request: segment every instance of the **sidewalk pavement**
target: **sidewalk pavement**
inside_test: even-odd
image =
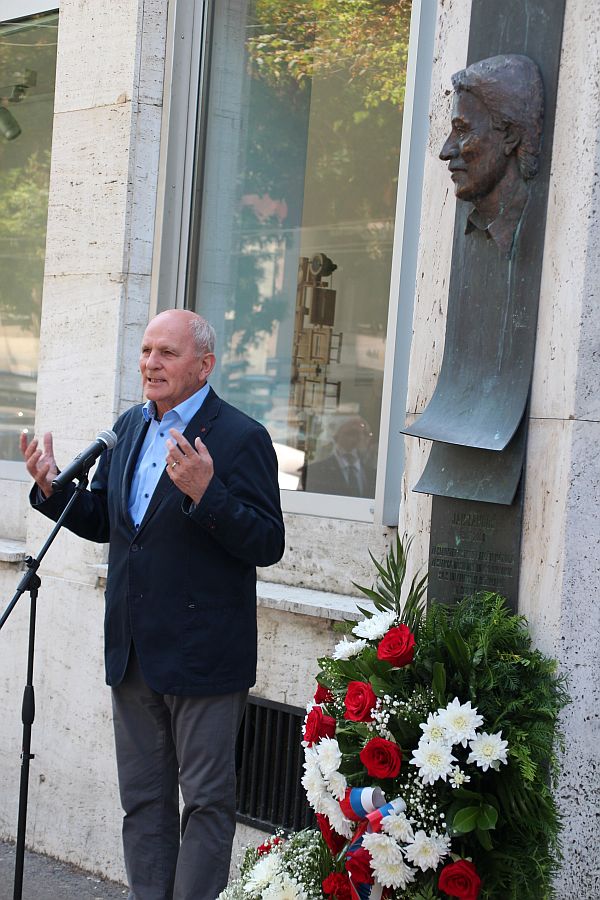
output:
[[[122,885],[103,880],[79,869],[43,855],[26,851],[24,869],[22,900],[125,900],[129,891]],[[0,900],[13,900],[14,890],[15,848],[14,844],[0,842]]]

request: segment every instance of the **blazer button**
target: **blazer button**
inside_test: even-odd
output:
[[[134,552],[138,551],[140,548],[140,546],[139,545],[134,543],[134,544],[131,545],[131,551]]]

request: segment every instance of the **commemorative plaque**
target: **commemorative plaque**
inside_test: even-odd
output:
[[[520,488],[511,506],[465,500],[448,500],[434,495],[432,505],[428,594],[430,599],[440,602],[450,603],[480,591],[492,591],[505,597],[510,607],[517,612],[521,524],[522,494]]]

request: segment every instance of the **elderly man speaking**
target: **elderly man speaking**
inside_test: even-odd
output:
[[[215,364],[213,328],[191,311],[169,310],[151,319],[143,338],[140,361],[146,403],[126,411],[115,424],[116,446],[102,456],[89,490],[81,495],[67,518],[67,527],[85,539],[109,543],[105,625],[106,682],[112,687],[116,749],[121,799],[124,811],[123,840],[131,900],[215,900],[227,881],[235,822],[235,742],[248,690],[256,679],[256,567],[277,563],[284,551],[284,532],[277,479],[277,461],[269,435],[261,425],[220,399],[206,382]],[[75,487],[56,493],[51,485],[58,472],[49,432],[41,444],[21,438],[27,469],[36,482],[30,499],[34,507],[55,521]],[[179,786],[185,803],[180,822]]]

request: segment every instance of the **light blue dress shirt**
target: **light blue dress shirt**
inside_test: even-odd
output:
[[[129,512],[136,528],[138,528],[148,508],[152,495],[165,468],[165,461],[168,450],[165,442],[171,437],[169,430],[174,428],[183,433],[188,424],[201,407],[209,391],[208,382],[200,390],[165,414],[161,420],[156,418],[156,407],[153,401],[146,402],[142,409],[143,417],[150,423],[136,463],[132,481],[129,499]]]

